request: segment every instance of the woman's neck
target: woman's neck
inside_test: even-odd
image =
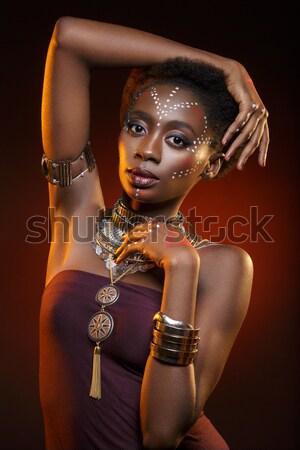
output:
[[[122,195],[122,200],[123,204],[133,212],[146,217],[156,218],[159,217],[167,219],[176,216],[179,210],[181,204],[181,200],[175,199],[171,201],[159,203],[143,203],[135,199],[130,199],[124,191]]]

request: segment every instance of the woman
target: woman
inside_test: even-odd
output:
[[[218,381],[246,313],[250,297],[253,273],[251,257],[239,247],[202,242],[178,209],[196,182],[221,176],[234,166],[241,170],[249,157],[258,148],[260,166],[265,165],[269,140],[267,120],[268,114],[245,69],[237,62],[154,35],[130,28],[83,19],[64,17],[57,21],[50,44],[46,64],[42,106],[42,128],[44,151],[42,166],[48,181],[52,221],[52,235],[40,321],[40,392],[45,424],[47,449],[121,449],[160,448],[225,449],[227,444],[203,413],[205,403]],[[121,111],[121,129],[119,141],[119,172],[123,192],[112,209],[106,209],[89,138],[89,82],[92,69],[103,67],[134,67],[124,89]],[[90,217],[97,226],[90,239],[77,239],[90,231]]]

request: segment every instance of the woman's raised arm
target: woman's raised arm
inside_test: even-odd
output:
[[[75,158],[81,152],[89,137],[89,83],[91,70],[95,68],[108,67],[135,67],[160,62],[168,58],[182,56],[210,63],[224,70],[227,75],[228,88],[240,106],[240,113],[237,119],[225,137],[229,141],[239,127],[238,144],[248,143],[240,159],[244,160],[259,147],[261,166],[265,159],[268,145],[267,112],[245,68],[234,60],[201,50],[146,32],[118,25],[90,20],[70,17],[63,17],[57,21],[50,44],[46,63],[42,105],[42,130],[44,150],[49,158]],[[236,145],[231,147],[231,153],[235,151]]]

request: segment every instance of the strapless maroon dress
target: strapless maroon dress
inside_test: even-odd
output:
[[[160,309],[161,293],[157,290],[119,281],[117,285],[120,291],[120,298],[105,310],[113,316],[114,328],[111,334],[101,345],[101,366],[102,398],[99,400],[89,397],[91,378],[94,343],[87,337],[87,326],[93,314],[100,310],[95,300],[95,293],[102,287],[109,284],[109,278],[78,270],[66,270],[57,274],[46,287],[43,294],[40,315],[40,399],[44,419],[46,446],[46,450],[134,450],[143,448],[139,419],[139,401],[142,378],[152,336],[152,316]],[[209,420],[203,414],[185,437],[178,448],[194,450],[226,450],[228,446]]]

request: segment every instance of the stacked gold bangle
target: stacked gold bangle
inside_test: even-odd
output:
[[[183,322],[174,320],[162,313],[160,311],[154,315],[153,320],[154,324],[152,341],[150,345],[150,353],[153,357],[169,364],[186,366],[193,362],[198,350],[198,344],[200,339],[199,334],[200,329],[194,329],[190,324]]]

